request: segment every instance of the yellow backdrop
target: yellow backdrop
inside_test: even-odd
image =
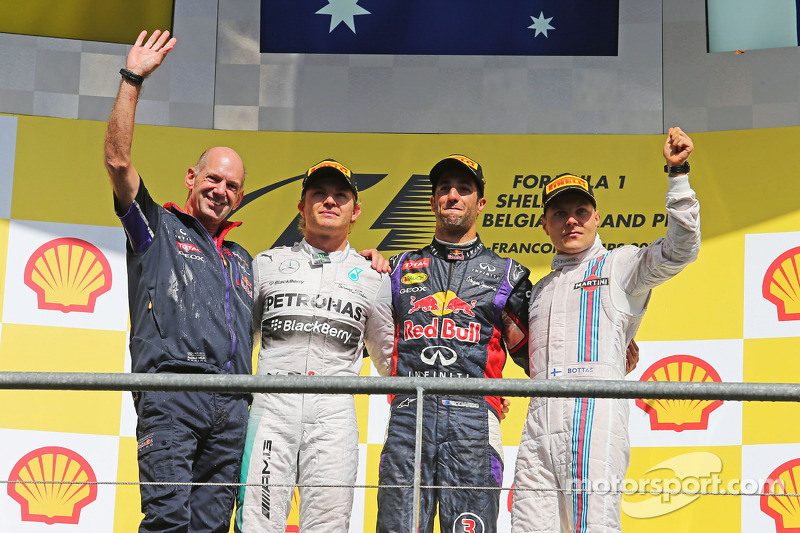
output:
[[[432,165],[448,153],[463,153],[483,164],[488,206],[479,220],[479,232],[486,245],[531,267],[534,280],[548,272],[553,250],[538,224],[543,183],[563,171],[591,177],[601,213],[600,235],[608,245],[646,245],[664,234],[663,136],[479,135],[432,135],[235,132],[137,126],[133,160],[156,200],[184,203],[183,176],[205,147],[232,145],[245,159],[247,202],[232,217],[245,223],[230,235],[253,253],[293,237],[300,176],[308,166],[331,156],[353,169],[360,184],[363,214],[350,234],[356,249],[378,247],[387,255],[409,246],[422,246],[430,239],[433,223],[429,209],[426,176]],[[11,196],[10,208],[0,211],[0,370],[29,371],[122,372],[130,368],[126,355],[128,325],[123,233],[113,212],[110,189],[102,160],[103,122],[0,116],[0,128],[12,132],[16,145],[0,147],[0,156],[14,158],[13,175],[0,175],[0,189]],[[721,381],[796,382],[800,376],[793,358],[800,348],[800,321],[764,296],[778,270],[785,286],[798,288],[798,261],[776,270],[775,259],[800,247],[796,149],[800,128],[694,134],[691,180],[701,202],[703,242],[699,260],[655,292],[640,332],[641,362],[630,378],[677,379],[664,369],[667,357],[698,365]],[[656,486],[761,491],[768,476],[791,466],[800,455],[797,404],[727,403],[709,409],[701,405],[664,405],[649,413],[631,401],[632,459],[626,487],[647,491]],[[137,481],[133,412],[129,393],[0,391],[0,478],[10,479],[41,450],[61,456],[92,481]],[[781,509],[778,497],[638,494],[623,497],[623,524],[626,531],[778,531],[796,518]],[[26,280],[43,247],[65,238],[88,242],[104,254],[111,283],[90,311],[67,311],[44,307]],[[29,531],[30,522],[54,522],[51,530],[134,532],[140,519],[136,485],[100,485],[94,496],[87,492],[79,506],[60,511],[62,519],[45,517],[13,487],[0,495],[0,518],[8,531]],[[375,485],[386,414],[385,398],[358,398],[362,457],[359,484]],[[502,423],[506,457],[505,485],[510,486],[527,400],[514,398],[509,417]],[[373,531],[376,510],[374,489],[358,490],[351,531]],[[499,531],[509,531],[508,492],[503,493]],[[505,376],[522,379],[523,373],[509,362]],[[672,412],[672,426],[663,424]]]

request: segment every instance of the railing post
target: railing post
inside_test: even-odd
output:
[[[421,476],[422,431],[423,403],[423,387],[417,387],[416,391],[417,395],[416,425],[415,434],[414,468],[413,493],[412,509],[413,509],[410,533],[417,533],[419,521],[420,494]]]

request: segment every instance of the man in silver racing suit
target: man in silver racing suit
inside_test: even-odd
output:
[[[697,257],[700,243],[699,205],[688,181],[688,158],[694,147],[690,138],[678,128],[671,128],[663,151],[669,176],[666,201],[668,233],[645,248],[626,246],[607,252],[596,233],[599,218],[595,198],[585,179],[563,174],[547,185],[545,192],[543,228],[558,251],[552,263],[553,272],[534,285],[530,303],[530,374],[533,379],[625,379],[625,349],[637,331],[648,302],[651,289],[673,277]],[[532,398],[521,442],[516,467],[512,514],[512,532],[621,532],[619,492],[587,493],[598,480],[623,482],[629,461],[628,401],[624,399],[566,398]]]
[[[394,335],[391,308],[391,283],[388,276],[372,269],[369,262],[352,250],[346,238],[351,225],[361,212],[350,170],[333,160],[325,160],[307,171],[298,207],[305,238],[293,246],[276,248],[262,252],[254,259],[254,319],[256,332],[261,332],[257,374],[348,376],[359,376],[365,346],[380,375],[390,375]],[[348,532],[358,464],[358,430],[353,395],[317,394],[256,394],[251,408],[242,467],[242,482],[261,486],[243,486],[240,490],[235,531],[284,533],[295,485],[300,485],[300,530],[304,532]]]

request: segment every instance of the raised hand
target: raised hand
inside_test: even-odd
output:
[[[663,154],[668,164],[672,166],[680,166],[686,161],[693,150],[693,143],[690,137],[678,127],[673,127],[669,129],[668,136],[663,149]]]
[[[127,59],[126,68],[136,74],[146,77],[158,68],[166,56],[174,47],[177,41],[174,37],[169,40],[170,32],[168,31],[155,30],[145,44],[144,40],[147,35],[147,31],[142,31],[128,54]]]

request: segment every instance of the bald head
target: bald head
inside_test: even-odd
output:
[[[235,170],[236,167],[240,168],[240,173],[243,186],[246,175],[246,171],[242,159],[236,151],[228,147],[219,146],[207,149],[202,153],[195,166],[195,170],[199,173],[209,162],[209,158],[213,157],[215,161],[222,162],[230,165],[231,170]]]

